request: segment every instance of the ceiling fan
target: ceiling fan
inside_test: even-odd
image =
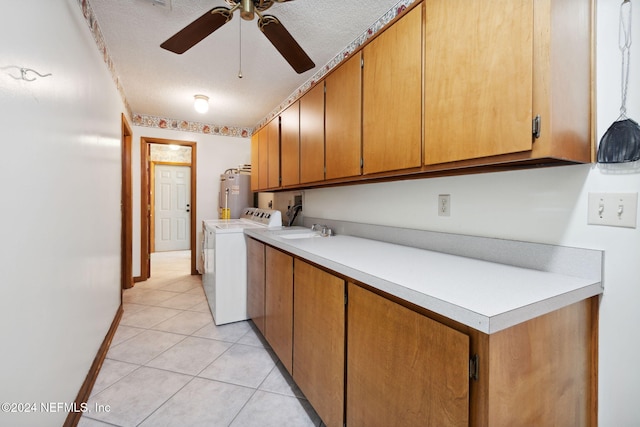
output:
[[[160,47],[178,54],[182,54],[231,20],[235,11],[239,9],[241,18],[247,20],[253,20],[255,15],[258,15],[258,27],[296,72],[300,74],[316,67],[313,62],[287,30],[275,16],[262,14],[275,3],[280,3],[292,0],[224,0],[232,8],[222,7],[215,7],[191,23],[160,45]]]

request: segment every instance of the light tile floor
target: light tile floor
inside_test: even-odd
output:
[[[124,292],[124,313],[89,400],[89,412],[84,414],[78,425],[82,427],[105,426],[181,426],[286,427],[323,426],[320,419],[251,322],[241,322],[218,326],[214,324],[199,276],[190,276],[189,251],[152,254],[152,278]],[[95,411],[108,405],[110,410]]]

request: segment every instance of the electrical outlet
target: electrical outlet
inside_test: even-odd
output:
[[[588,224],[632,228],[636,228],[637,216],[637,203],[638,193],[588,193]]]
[[[438,197],[438,215],[441,216],[450,216],[450,195],[448,194],[440,194]]]

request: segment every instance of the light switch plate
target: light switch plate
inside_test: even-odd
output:
[[[450,195],[448,194],[440,194],[438,197],[438,215],[441,216],[450,216],[451,212],[450,211],[450,202],[451,204]]]
[[[638,193],[588,193],[588,224],[632,228],[636,228],[637,224],[637,205]]]

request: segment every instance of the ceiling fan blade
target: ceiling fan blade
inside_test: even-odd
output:
[[[275,16],[267,15],[262,15],[258,21],[258,25],[260,29],[285,59],[299,75],[315,67],[313,62],[291,35]]]
[[[223,7],[215,7],[191,23],[160,45],[160,47],[180,55],[189,49],[232,19],[233,14],[231,9]]]

